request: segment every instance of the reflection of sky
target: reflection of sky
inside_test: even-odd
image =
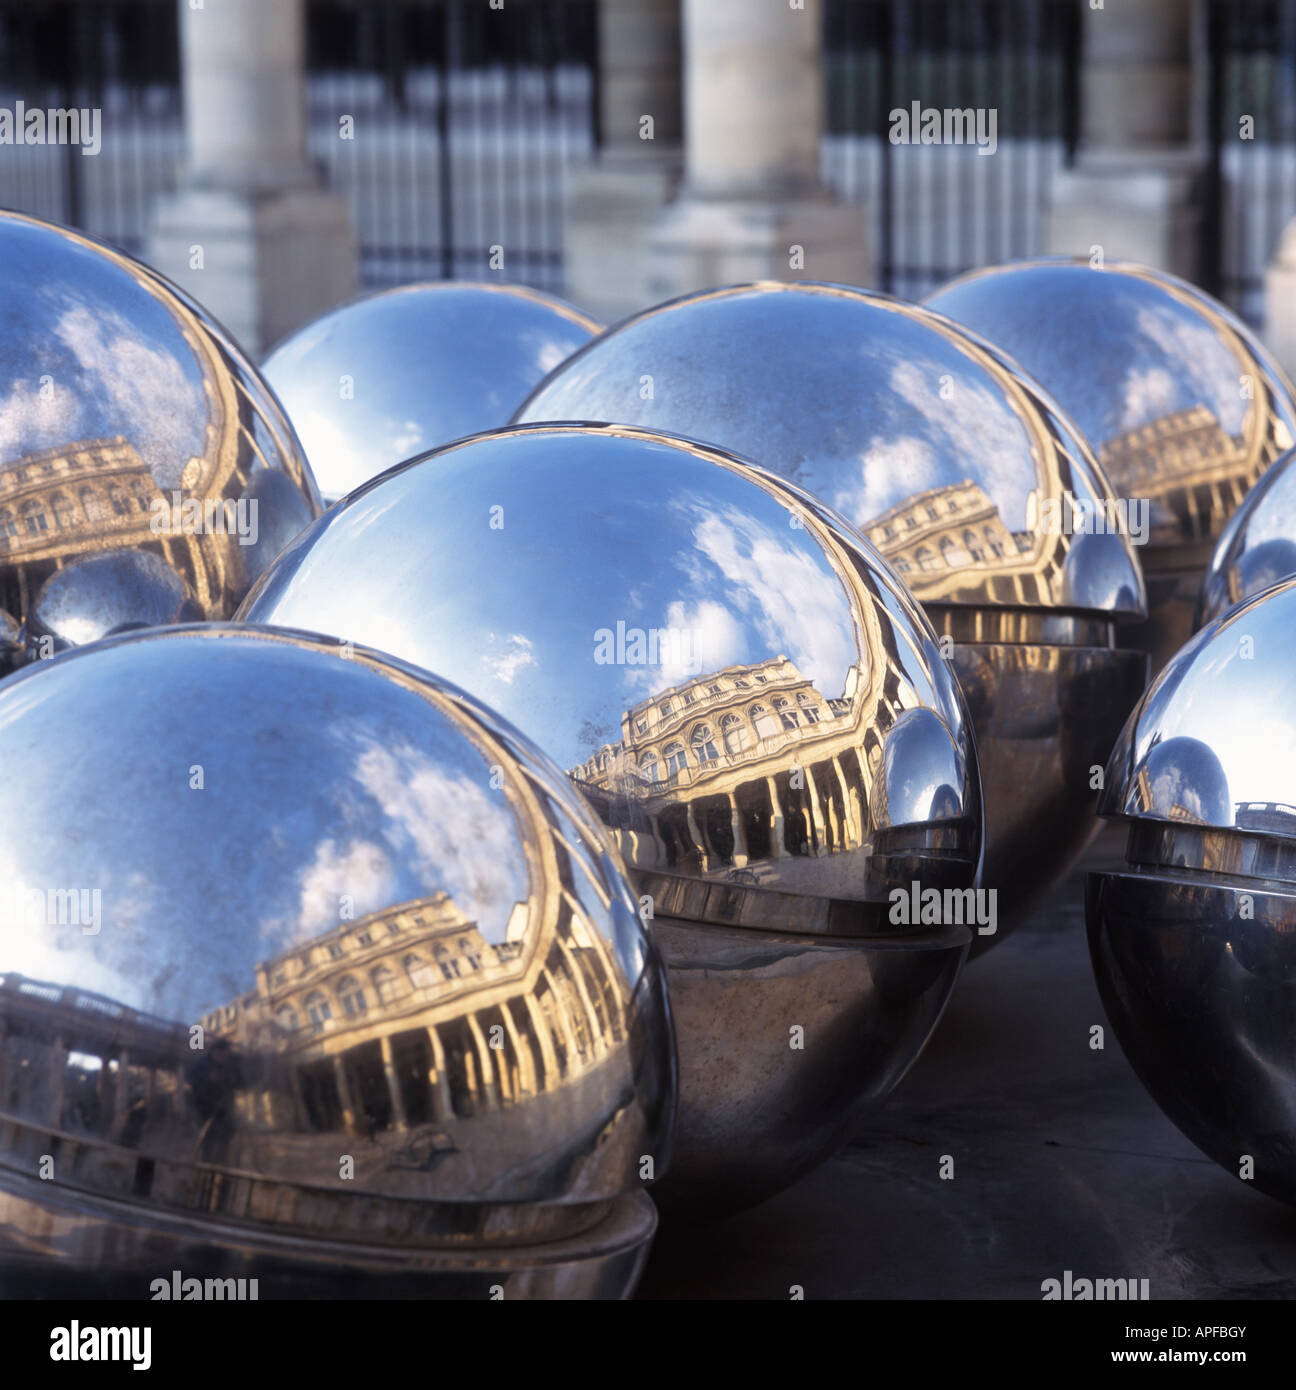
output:
[[[971,478],[981,483],[1011,528],[1025,524],[1025,499],[1038,478],[1025,432],[991,376],[926,322],[874,303],[829,294],[782,291],[722,296],[679,306],[627,325],[602,338],[576,359],[526,408],[525,419],[589,419],[633,423],[698,438],[746,456],[801,484],[861,525],[918,492]],[[641,377],[652,376],[652,399],[643,399]]]
[[[1152,733],[1159,733],[1163,743],[1180,736],[1203,741],[1220,759],[1231,802],[1294,802],[1296,789],[1296,720],[1292,720],[1290,664],[1286,658],[1296,626],[1296,587],[1290,587],[1258,606],[1252,606],[1224,624],[1200,651],[1186,676],[1160,700],[1154,690],[1141,726],[1148,731],[1134,752],[1136,763],[1147,755]],[[1250,636],[1252,657],[1246,658],[1244,638]]]
[[[206,410],[199,365],[171,314],[162,303],[96,250],[16,220],[0,219],[0,239],[7,262],[22,272],[0,278],[0,462],[84,439],[122,435],[138,450],[162,487],[177,486],[187,458],[204,452]],[[53,387],[42,396],[42,377]]]
[[[930,305],[973,328],[1012,356],[1045,387],[1096,448],[1125,432],[1191,406],[1206,405],[1229,435],[1241,433],[1248,405],[1238,385],[1243,366],[1200,312],[1179,301],[1163,286],[1122,273],[1071,265],[1026,266],[978,277],[929,298]]]
[[[351,899],[352,918],[445,890],[491,942],[503,941],[512,904],[528,894],[514,813],[482,757],[425,700],[341,659],[259,642],[257,680],[225,637],[188,641],[181,678],[170,640],[137,644],[71,658],[94,664],[74,689],[55,675],[12,688],[0,704],[0,731],[18,718],[43,769],[24,805],[0,804],[0,884],[100,889],[105,925],[96,937],[73,926],[4,931],[0,967],[40,979],[77,984],[137,1008],[187,1020],[254,987],[253,965],[343,924],[343,896]],[[92,771],[79,761],[84,742],[60,734],[77,726],[104,728]],[[204,768],[204,789],[188,786],[193,765]],[[69,785],[84,791],[69,802]]]
[[[1254,497],[1248,499],[1249,505],[1244,504],[1246,513],[1246,546],[1252,549],[1269,540],[1284,540],[1296,542],[1296,451],[1292,451],[1273,465],[1259,486]]]
[[[432,285],[379,294],[342,307],[309,325],[278,347],[265,362],[264,371],[292,420],[324,493],[338,496],[390,466],[451,440],[505,424],[520,400],[553,368],[590,338],[590,331],[549,305],[521,295],[488,288]],[[354,398],[341,397],[341,378],[352,378]]]
[[[827,698],[841,695],[855,651],[845,587],[809,532],[792,528],[788,510],[750,480],[669,445],[569,434],[522,434],[477,444],[402,472],[322,522],[312,547],[299,546],[251,611],[256,620],[330,632],[388,650],[456,682],[513,721],[563,767],[574,767],[604,743],[620,741],[622,712],[687,677],[786,654]],[[657,665],[596,663],[596,632],[630,629],[670,628],[682,638]],[[489,529],[490,507],[503,507],[503,529]]]

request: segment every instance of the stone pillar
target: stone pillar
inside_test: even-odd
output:
[[[1092,247],[1101,246],[1104,257],[1133,260],[1195,279],[1198,275],[1199,182],[1206,151],[1196,128],[1193,73],[1193,0],[1111,0],[1100,9],[1083,7],[1082,111],[1081,142],[1075,165],[1056,179],[1047,232],[1049,251],[1090,256]]]
[[[433,1064],[429,1074],[429,1082],[434,1092],[436,1107],[435,1118],[439,1121],[452,1120],[455,1115],[447,1070],[447,1061],[445,1052],[436,1025],[430,1025],[427,1030],[432,1052]]]
[[[772,776],[766,779],[771,804],[770,827],[770,840],[771,858],[776,859],[787,857],[787,852],[784,840],[784,820],[776,781]]]
[[[805,0],[804,8],[794,8],[785,0],[684,0],[686,180],[682,196],[660,215],[650,240],[646,290],[653,301],[714,285],[756,279],[807,279],[867,283],[872,273],[863,211],[838,202],[818,178],[823,99],[821,0]]]
[[[731,817],[731,832],[734,844],[732,858],[734,868],[744,868],[748,862],[748,851],[742,817],[735,793],[729,792],[729,798]]]
[[[392,1107],[394,1129],[403,1131],[409,1127],[401,1091],[390,1036],[385,1034],[380,1039],[381,1056],[385,1079]]]
[[[491,1051],[476,1015],[468,1012],[466,1019],[476,1050],[478,1074],[480,1078],[480,1102],[483,1109],[499,1109],[501,1102],[500,1090],[495,1078],[495,1071]]]
[[[346,1070],[342,1054],[335,1054],[331,1059],[345,1126],[347,1130],[353,1133],[357,1132],[359,1112]]]
[[[249,353],[259,356],[293,328],[356,292],[356,247],[346,200],[326,190],[306,154],[304,59],[304,0],[208,0],[198,9],[180,0],[187,157],[179,192],[160,200],[153,213],[147,259],[212,311]]]
[[[533,990],[525,991],[523,997],[535,1039],[540,1052],[544,1072],[543,1083],[537,1082],[537,1089],[552,1090],[556,1087],[560,1078],[557,1057],[549,1027]]]
[[[681,83],[680,0],[601,0],[599,15],[600,119],[602,147],[594,163],[568,171],[564,236],[567,296],[596,317],[611,323],[645,306],[642,285],[647,234],[655,217],[676,193],[683,169]]]

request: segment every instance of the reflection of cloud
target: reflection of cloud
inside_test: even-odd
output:
[[[1010,529],[1020,529],[1025,523],[1025,497],[1038,483],[1024,426],[1008,404],[994,379],[964,363],[956,372],[935,359],[918,363],[901,359],[891,368],[887,383],[890,401],[883,405],[883,426],[861,451],[859,479],[830,493],[826,500],[860,527],[918,492],[972,478],[981,485]],[[944,376],[952,378],[948,396],[942,396],[938,385]]]
[[[766,651],[786,653],[806,677],[835,692],[843,687],[846,673],[857,657],[846,597],[841,583],[818,554],[812,554],[805,544],[785,540],[764,524],[732,506],[716,514],[700,511],[694,527],[694,541],[699,555],[709,561],[727,583],[729,604],[753,627]],[[717,592],[713,577],[699,573],[696,581],[709,593]],[[737,653],[739,643],[735,637],[730,646]],[[718,620],[711,618],[712,626],[719,632]]]
[[[332,838],[318,844],[314,863],[301,872],[298,940],[329,930],[340,923],[340,902],[343,897],[350,899],[353,916],[359,917],[378,910],[392,901],[394,876],[391,864],[383,848],[372,841],[354,840],[342,850]]]
[[[519,634],[512,634],[502,642],[503,651],[483,653],[481,663],[491,678],[505,685],[512,685],[519,671],[538,665],[531,640]],[[498,639],[493,632],[488,638],[493,647]]]
[[[9,459],[83,439],[121,434],[135,447],[162,485],[177,485],[187,458],[202,451],[206,411],[201,385],[185,371],[170,345],[158,345],[122,314],[99,301],[92,308],[65,295],[48,295],[58,311],[29,379],[15,381],[0,407],[0,459]],[[42,378],[48,378],[46,394],[42,397]]]
[[[409,745],[395,748],[372,748],[360,757],[356,770],[357,780],[385,812],[387,819],[385,838],[426,877],[431,889],[444,889],[467,916],[477,922],[484,938],[493,943],[504,939],[510,905],[527,896],[527,885],[519,870],[520,850],[516,820],[504,791],[490,788],[484,763],[480,777],[449,771]]]
[[[666,635],[658,643],[659,659],[655,665],[628,668],[625,684],[627,692],[649,695],[683,682],[692,676],[714,672],[743,658],[746,648],[742,625],[732,611],[714,600],[704,599],[694,603],[676,599],[667,606],[664,631]]]
[[[1117,432],[1122,433],[1176,411],[1202,403],[1213,413],[1227,434],[1241,434],[1247,406],[1240,387],[1241,364],[1221,339],[1214,327],[1196,312],[1173,301],[1140,305],[1135,318],[1135,331],[1165,357],[1167,366],[1131,370],[1120,390],[1125,407]]]

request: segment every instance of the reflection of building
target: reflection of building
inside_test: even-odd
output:
[[[18,595],[7,595],[17,612],[25,612],[30,598],[47,576],[82,554],[129,546],[157,554],[188,581],[192,593],[210,593],[210,581],[197,536],[153,534],[154,503],[164,499],[143,459],[121,436],[113,439],[91,440],[26,456],[0,468],[0,571],[13,567]]]
[[[1235,822],[1238,829],[1261,833],[1270,833],[1289,836],[1296,825],[1296,807],[1290,804],[1269,802],[1239,802],[1236,807]]]
[[[1204,405],[1199,404],[1152,421],[1106,442],[1099,451],[1102,465],[1129,496],[1144,496],[1165,504],[1193,535],[1205,536],[1235,509],[1255,479],[1247,471],[1247,446],[1245,437],[1227,435],[1212,412]]]
[[[915,494],[867,524],[867,538],[906,576],[976,565],[992,564],[1031,551],[1034,542],[1031,534],[1010,532],[994,504],[980,486],[967,478],[961,482]]]
[[[876,658],[872,684],[857,665],[850,668],[842,695],[828,698],[784,655],[757,664],[732,666],[661,691],[622,714],[622,740],[605,746],[570,774],[616,830],[630,862],[637,868],[668,867],[700,872],[742,870],[752,861],[831,853],[865,844],[869,787],[879,782],[883,738],[911,697],[901,686],[892,663]],[[885,656],[879,642],[874,657]]]
[[[554,930],[543,944],[525,937],[526,903],[516,906],[513,919],[524,931],[499,945],[490,945],[447,895],[443,894],[346,923],[257,967],[257,988],[201,1020],[208,1034],[229,1040],[241,1054],[278,1058],[277,1077],[264,1077],[243,1097],[244,1120],[298,1129],[401,1129],[508,1105],[563,1083],[593,1064],[625,1036],[615,962],[582,921],[574,900],[556,900]]]

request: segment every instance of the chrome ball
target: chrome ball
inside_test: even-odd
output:
[[[964,922],[909,922],[910,887],[959,891],[975,885],[981,833],[976,758],[958,688],[919,609],[864,543],[808,494],[719,450],[628,427],[518,427],[462,441],[391,471],[334,508],[287,550],[243,606],[244,620],[307,627],[376,645],[455,680],[516,722],[561,764],[616,839],[667,965],[681,1060],[680,1128],[662,1199],[715,1212],[759,1199],[828,1154],[865,1101],[886,1090],[922,1046],[959,971],[971,933]]]
[[[1128,826],[1127,868],[1090,875],[1087,890],[1088,939],[1103,1005],[1129,1061],[1165,1114],[1210,1157],[1270,1195],[1296,1204],[1296,1074],[1291,1045],[1296,1032],[1296,727],[1291,714],[1291,634],[1296,618],[1296,583],[1289,581],[1239,605],[1204,629],[1173,658],[1131,716],[1108,765],[1100,812]]]
[[[1150,653],[1155,671],[1191,636],[1198,592],[1213,544],[1242,498],[1278,455],[1296,443],[1296,394],[1277,362],[1226,307],[1186,282],[1161,271],[1115,261],[1095,270],[1087,259],[1048,258],[993,267],[958,278],[925,301],[996,343],[1039,381],[1087,437],[1119,496],[1146,509],[1141,557],[1148,587],[1150,619],[1145,629],[1130,629],[1129,640]]]
[[[16,213],[0,211],[0,316],[6,329],[0,351],[0,608],[23,623],[44,583],[65,566],[101,552],[139,551],[170,567],[203,618],[227,619],[282,543],[319,513],[319,496],[288,422],[264,381],[222,329],[179,290],[139,262],[84,234]],[[139,589],[145,607],[137,615],[119,611],[124,621],[147,621],[156,604]],[[104,603],[118,605],[128,596],[118,584]],[[82,574],[114,578],[112,566]]]
[[[26,629],[28,645],[37,659],[132,628],[170,625],[201,620],[203,616],[180,575],[161,557],[139,549],[104,551],[68,563],[44,581],[30,609]]]
[[[1218,539],[1203,581],[1196,616],[1198,626],[1215,619],[1236,603],[1296,574],[1296,453],[1295,449],[1287,451],[1271,466],[1247,494]]]
[[[506,424],[517,401],[563,360],[601,330],[600,325],[562,301],[521,285],[444,282],[408,285],[367,295],[330,311],[280,342],[262,366],[294,424],[326,501],[332,503],[391,466],[453,440]]]
[[[431,1297],[504,1286],[506,1295],[628,1292],[656,1223],[640,1172],[666,1163],[674,1097],[673,1046],[661,972],[610,844],[563,776],[503,722],[459,691],[396,661],[309,635],[214,624],[155,629],[103,641],[28,668],[0,686],[0,862],[0,1278],[81,1279],[114,1296],[146,1297],[157,1274],[261,1276],[263,1296],[351,1290],[357,1281],[407,1281]]]
[[[1145,681],[1145,662],[1114,649],[1114,623],[1144,616],[1144,595],[1138,563],[1109,506],[1111,490],[1084,443],[1035,385],[988,347],[948,320],[920,307],[845,286],[773,283],[738,286],[686,296],[628,319],[582,349],[547,379],[516,413],[519,420],[574,419],[624,422],[711,441],[791,479],[843,514],[890,561],[940,632],[968,698],[981,756],[987,841],[984,882],[999,893],[1000,932],[977,940],[974,951],[996,941],[1080,854],[1096,827],[1091,768],[1102,763]],[[1080,535],[1070,523],[1079,511],[1112,523]]]

